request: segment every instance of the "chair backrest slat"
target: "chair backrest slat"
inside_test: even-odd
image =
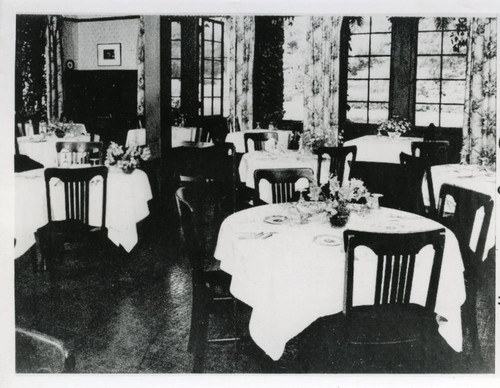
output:
[[[260,151],[265,149],[265,143],[271,139],[275,139],[278,143],[278,133],[271,131],[267,132],[254,132],[256,133],[248,132],[244,133],[245,152],[249,152],[248,144],[248,140],[252,140],[254,145],[254,151]]]
[[[314,178],[314,173],[312,169],[308,168],[285,168],[281,169],[259,169],[254,171],[255,191],[254,203],[261,203],[262,201],[260,197],[260,181],[265,180],[269,182],[271,186],[271,191],[272,203],[281,203],[294,201],[298,200],[300,194],[295,190],[297,181],[302,178],[306,178],[310,184],[312,183]]]
[[[320,147],[314,152],[318,155],[317,164],[317,181],[318,185],[320,184],[322,163],[323,163],[323,157],[325,154],[329,155],[330,159],[329,176],[337,176],[341,185],[344,180],[345,168],[345,164],[347,159],[351,154],[351,164],[356,161],[357,151],[357,146],[348,146],[346,147]]]

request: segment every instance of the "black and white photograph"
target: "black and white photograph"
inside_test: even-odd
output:
[[[61,7],[45,10],[8,8],[7,63],[11,76],[1,98],[9,103],[2,121],[8,162],[2,196],[11,201],[1,225],[8,245],[0,251],[6,264],[6,326],[2,328],[11,357],[5,380],[6,386],[27,377],[33,386],[45,374],[103,377],[113,386],[113,375],[153,375],[168,384],[169,375],[197,377],[196,384],[205,384],[202,375],[270,377],[323,377],[323,384],[348,384],[350,377],[387,376],[482,376],[491,386],[496,373],[496,257],[497,57],[498,10],[474,11],[463,6],[437,12],[363,8],[342,10],[279,6],[273,11],[240,8],[235,2],[228,12],[206,4],[199,12],[133,7],[130,12]]]

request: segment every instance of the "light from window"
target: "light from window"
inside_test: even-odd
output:
[[[465,96],[465,88],[467,45],[467,22],[465,18],[444,18],[426,17],[419,20],[417,68],[415,125],[419,126],[427,126],[432,123],[440,127],[462,127],[463,119],[463,107]]]
[[[351,28],[350,50],[348,57],[348,91],[347,102],[349,107],[347,117],[351,122],[366,123],[378,123],[388,118],[388,111],[390,76],[391,30],[392,25],[388,17],[364,17],[360,26],[356,22]]]

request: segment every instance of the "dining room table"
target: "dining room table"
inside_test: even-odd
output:
[[[284,150],[288,149],[289,142],[293,131],[288,130],[274,129],[253,129],[245,131],[240,131],[232,132],[228,133],[225,139],[225,142],[233,143],[235,145],[235,149],[237,153],[245,153],[246,151],[244,136],[245,133],[255,133],[272,132],[278,134],[278,139],[277,148]],[[250,146],[249,150],[254,150]]]
[[[495,200],[497,187],[496,182],[496,172],[492,169],[486,166],[463,164],[446,164],[431,166],[431,174],[432,178],[434,195],[436,200],[436,206],[439,206],[439,193],[443,184],[449,184],[488,195]],[[484,255],[482,260],[486,259],[489,250],[495,246],[496,238],[496,210],[495,201],[493,201],[493,210],[487,235]],[[484,209],[480,208],[478,211],[474,220],[474,224],[471,237],[469,244],[472,250],[476,246],[479,236],[480,230],[484,216]],[[425,206],[429,206],[429,192],[427,186],[427,179],[423,180],[422,191]],[[448,197],[445,202],[445,212],[449,213],[453,213],[455,208],[455,204],[452,198]]]
[[[391,163],[396,164],[400,164],[400,153],[412,154],[411,146],[412,142],[419,141],[423,141],[423,138],[402,136],[394,138],[382,135],[367,135],[344,142],[344,146],[357,146],[357,152],[356,161],[361,162]]]
[[[137,223],[149,215],[148,201],[152,199],[152,192],[148,177],[144,171],[137,169],[128,174],[116,167],[109,167],[107,181],[106,224],[109,239],[117,246],[122,246],[126,252],[130,252],[138,242]],[[44,168],[15,173],[15,258],[20,257],[36,243],[35,234],[37,230],[47,224],[48,220]],[[102,192],[97,181],[90,185],[89,225],[94,226],[100,226],[102,211]],[[63,185],[56,182],[51,189],[53,220],[60,220],[65,218]],[[89,167],[86,165],[78,165],[78,167]]]
[[[231,275],[230,292],[238,299],[252,308],[249,326],[250,338],[274,360],[280,359],[288,341],[300,333],[318,318],[343,311],[345,258],[343,232],[347,229],[375,232],[396,233],[429,231],[444,228],[441,224],[418,215],[384,207],[369,209],[363,205],[354,205],[348,223],[343,227],[332,227],[327,216],[319,211],[305,222],[301,217],[297,202],[258,206],[235,213],[226,218],[221,226],[214,255],[220,262],[220,269]],[[465,302],[464,269],[457,240],[450,230],[446,229],[443,259],[435,310],[439,333],[455,351],[462,351],[461,305]],[[367,249],[360,248],[356,252],[357,268],[354,283],[354,305],[373,304],[377,257]],[[433,252],[429,246],[422,249],[416,258],[415,274],[411,294],[411,302],[424,305]]]

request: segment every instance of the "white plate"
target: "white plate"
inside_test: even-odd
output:
[[[278,225],[283,224],[288,219],[286,216],[280,215],[273,215],[265,218],[264,217],[264,222],[271,224]]]
[[[327,246],[338,246],[342,244],[342,239],[339,237],[331,235],[319,235],[314,237],[313,242],[318,243],[316,244]]]

